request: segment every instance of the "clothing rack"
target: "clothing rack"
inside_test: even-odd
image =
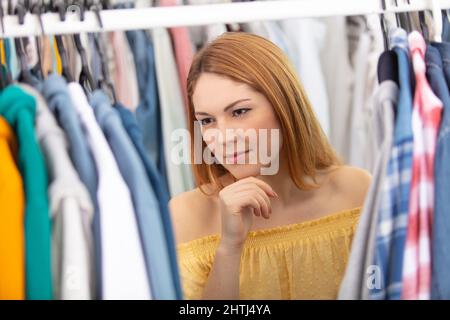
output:
[[[288,19],[293,18],[321,17],[345,15],[346,16],[372,14],[405,12],[446,9],[450,9],[450,0],[397,0],[396,6],[392,0],[294,0],[286,0],[282,1],[260,1],[178,6],[104,10],[99,11],[103,27],[101,27],[95,12],[86,11],[84,21],[80,21],[76,6],[70,6],[71,12],[67,13],[65,21],[61,21],[58,13],[46,13],[41,16],[45,34],[66,34],[86,32],[103,32],[125,30],[149,29],[159,27],[170,27],[204,25],[218,23],[232,23]],[[0,32],[0,38],[34,36],[42,34],[41,26],[37,15],[27,13],[22,25],[17,16],[12,15],[5,15],[3,21],[4,29],[3,33]]]

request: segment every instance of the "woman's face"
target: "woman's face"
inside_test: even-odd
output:
[[[251,176],[261,175],[261,168],[271,166],[271,162],[278,157],[282,142],[279,122],[272,106],[263,94],[257,92],[247,85],[213,73],[202,73],[198,80],[192,97],[194,106],[195,117],[199,122],[203,139],[216,160],[224,166],[235,178],[240,179]]]

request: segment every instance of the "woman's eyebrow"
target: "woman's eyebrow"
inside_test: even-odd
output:
[[[243,102],[241,101],[246,101],[251,100],[250,98],[246,98],[244,99],[240,99],[233,102],[226,106],[223,111],[225,112],[229,109],[231,108],[238,103]],[[195,115],[211,115],[206,112],[204,112],[198,111],[200,112],[195,112]]]

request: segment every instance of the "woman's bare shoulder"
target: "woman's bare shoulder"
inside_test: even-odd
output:
[[[367,170],[357,167],[342,165],[330,175],[330,184],[333,191],[341,197],[342,201],[346,201],[346,206],[350,208],[354,207],[358,207],[363,205],[371,182],[372,176]]]
[[[175,236],[175,239],[177,244],[186,242],[208,235],[217,231],[217,197],[204,195],[199,188],[198,188],[182,193],[172,198],[169,202],[169,207],[171,214],[171,218]]]

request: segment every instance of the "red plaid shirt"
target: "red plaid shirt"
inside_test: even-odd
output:
[[[425,75],[426,67],[424,59],[426,44],[420,33],[414,31],[408,37],[410,52],[412,59],[416,82],[412,120],[414,138],[413,155],[413,165],[407,235],[405,246],[403,270],[403,286],[402,299],[430,299],[431,265],[431,229],[433,216],[434,196],[434,166],[435,148],[443,104],[435,95],[430,87]]]

